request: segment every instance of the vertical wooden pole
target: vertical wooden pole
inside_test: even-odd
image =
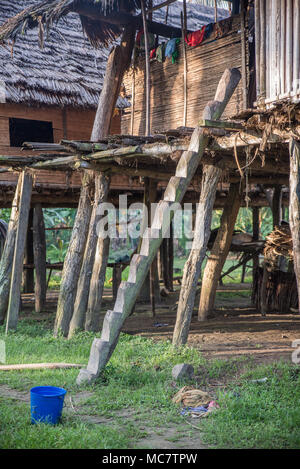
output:
[[[286,51],[286,92],[291,94],[293,86],[293,33],[292,35],[293,27],[293,0],[287,0],[287,6],[286,13],[287,11],[286,36],[286,45],[285,43]]]
[[[110,54],[107,64],[105,77],[100,97],[91,137],[91,141],[97,141],[107,136],[109,133],[111,122],[123,79],[124,74],[126,69],[130,64],[132,52],[134,44],[135,32],[135,28],[126,27],[123,34],[120,45],[115,46]]]
[[[174,233],[173,222],[171,222],[170,227],[170,236],[168,242],[168,269],[169,287],[169,291],[173,292],[174,290],[174,286],[173,282],[174,272],[173,274],[174,268]]]
[[[221,219],[220,227],[217,236],[210,254],[203,274],[203,278],[198,315],[199,322],[206,320],[214,305],[217,286],[225,262],[229,252],[230,247],[235,224],[241,203],[240,183],[235,183],[230,185],[229,191]]]
[[[47,281],[46,274],[46,244],[45,227],[42,207],[41,204],[36,204],[34,208],[33,227],[33,238],[34,258],[35,272],[36,276],[35,281],[35,312],[40,313],[43,309],[46,302]]]
[[[286,69],[285,71],[286,63],[286,0],[281,0],[281,17],[280,40],[280,94],[284,96],[286,89]]]
[[[90,287],[93,270],[98,239],[97,230],[97,226],[101,218],[99,212],[101,204],[105,203],[108,197],[110,181],[110,177],[100,172],[94,172],[95,186],[95,192],[91,217],[89,225],[89,230],[84,253],[82,264],[78,281],[76,296],[74,306],[74,311],[70,325],[68,337],[71,338],[76,331],[84,329],[86,311],[88,306]]]
[[[294,34],[293,47],[293,95],[299,95],[300,91],[300,6],[298,1],[294,0],[294,9],[293,18],[294,22],[293,27]]]
[[[87,331],[98,332],[100,329],[100,318],[102,301],[107,265],[109,256],[110,238],[108,237],[103,239],[99,236],[96,250],[95,261],[93,269],[90,287],[88,306],[86,314],[85,329]]]
[[[187,104],[188,100],[187,91],[188,91],[187,86],[187,54],[185,38],[187,30],[186,23],[187,25],[186,10],[186,0],[185,0],[183,5],[184,9],[184,13],[181,13],[181,17],[182,37],[182,48],[183,52],[184,70],[183,82],[184,88],[184,101],[183,122],[183,127],[187,126]]]
[[[253,235],[253,241],[258,241],[259,239],[260,232],[259,223],[259,207],[253,207],[252,212]],[[257,272],[257,270],[259,266],[259,254],[256,254],[253,258],[253,274],[252,272],[253,280],[253,286],[255,283],[255,276]]]
[[[293,242],[294,267],[297,283],[299,303],[299,312],[300,310],[300,143],[291,138],[290,145],[290,190],[289,213],[289,219]]]
[[[265,0],[262,0],[260,7],[260,94],[261,98],[266,98],[266,5]]]
[[[247,65],[247,52],[246,29],[246,14],[245,1],[241,0],[241,37],[242,55],[241,53],[242,61],[242,72],[243,94],[243,108],[247,110],[248,104],[248,88]]]
[[[25,248],[24,263],[27,264],[34,265],[33,238],[33,213],[34,209],[32,207],[29,212],[28,223],[27,235],[26,239]],[[24,286],[24,293],[34,293],[34,268],[27,268],[23,270]]]
[[[255,0],[255,48],[256,70],[256,98],[258,101],[260,94],[260,2],[263,0]]]
[[[149,53],[150,55],[149,45],[148,30],[146,14],[144,0],[141,0],[141,6],[143,22],[144,35],[145,51],[145,61],[146,71],[145,75],[146,79],[146,122],[145,136],[149,136],[151,131],[150,128],[150,90],[151,84],[150,79],[151,81],[150,72],[150,60]]]
[[[81,193],[77,212],[71,238],[65,259],[61,283],[54,329],[54,335],[56,336],[60,333],[64,336],[68,336],[70,322],[73,314],[78,282],[88,233],[92,208],[91,199],[92,201],[93,176],[92,172],[86,171],[83,178]]]
[[[282,186],[280,185],[275,185],[273,194],[272,203],[273,224],[273,230],[277,225],[277,227],[280,225],[282,217]]]
[[[7,314],[6,333],[11,330],[16,330],[18,321],[20,304],[22,276],[25,246],[31,198],[32,188],[32,176],[30,173],[23,171],[22,176],[22,183],[20,196],[19,213],[18,226],[17,230],[14,254],[12,273],[9,298],[8,310]]]
[[[202,185],[200,199],[197,211],[193,245],[188,259],[184,267],[183,277],[178,306],[176,322],[173,337],[173,345],[178,346],[186,344],[193,312],[198,282],[201,272],[202,263],[206,254],[207,244],[210,236],[212,216],[218,182],[222,172],[220,168],[213,166],[204,166],[202,173]]]
[[[20,174],[16,188],[12,206],[11,214],[9,223],[7,233],[5,244],[0,263],[0,325],[2,325],[6,316],[8,304],[9,296],[9,290],[11,279],[11,275],[14,255],[15,243],[16,236],[18,224],[19,214],[19,201],[21,189],[22,181],[22,174]]]

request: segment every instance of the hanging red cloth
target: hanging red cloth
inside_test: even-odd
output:
[[[203,26],[200,30],[190,33],[185,36],[185,40],[187,44],[191,47],[195,47],[201,44],[203,41],[205,37],[205,34],[206,26]]]
[[[151,50],[150,53],[150,59],[154,59],[156,56],[156,49],[155,48]]]

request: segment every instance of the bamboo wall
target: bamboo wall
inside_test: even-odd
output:
[[[290,98],[293,100],[299,100],[300,96],[300,0],[256,0],[255,5],[256,54],[256,64],[257,98],[259,102],[269,104],[285,98]]]
[[[199,46],[194,48],[187,47],[187,62],[188,66],[187,77],[187,127],[194,127],[197,123],[207,102],[213,99],[219,81],[225,69],[235,67],[242,71],[242,54],[240,17],[235,17],[233,21],[233,30],[227,35],[214,41],[210,38]],[[172,64],[169,58],[163,64],[156,61],[151,62],[151,132],[173,129],[183,125],[184,105],[184,65],[182,48],[180,44],[180,53],[178,63]],[[145,134],[145,63],[141,58],[138,63],[134,78],[135,90],[133,94],[133,75],[131,70],[125,77],[126,94],[134,96],[131,101],[134,107],[133,132],[131,126],[131,110],[122,116],[122,133],[140,135]],[[242,80],[223,115],[228,117],[235,115],[243,109]]]

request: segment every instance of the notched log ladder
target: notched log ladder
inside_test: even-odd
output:
[[[123,323],[130,313],[164,237],[168,230],[174,214],[174,204],[181,202],[200,162],[209,139],[204,130],[197,126],[191,138],[189,149],[183,153],[177,167],[175,176],[171,178],[164,194],[164,198],[158,204],[152,224],[144,233],[140,254],[133,256],[127,282],[122,282],[119,288],[115,305],[113,311],[108,311],[104,319],[102,331],[100,339],[95,339],[92,345],[89,362],[87,368],[80,371],[77,380],[78,385],[87,382],[92,382],[97,378],[108,362],[116,346]],[[224,71],[215,96],[215,100],[208,103],[204,111],[203,118],[211,120],[219,119],[241,78],[240,72],[236,69]]]

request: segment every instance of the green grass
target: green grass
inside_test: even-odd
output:
[[[257,367],[252,360],[246,358],[206,361],[197,350],[185,346],[176,351],[168,341],[155,343],[150,339],[122,334],[116,350],[102,377],[93,386],[80,388],[81,392],[89,390],[92,394],[77,408],[76,414],[65,413],[61,424],[54,427],[43,425],[31,425],[29,404],[7,397],[0,397],[0,448],[99,448],[120,449],[137,447],[141,438],[147,437],[148,430],[165,436],[166,428],[175,428],[177,433],[165,438],[180,442],[180,438],[192,434],[212,447],[227,448],[300,448],[300,381],[297,367],[282,363],[265,367]],[[25,319],[19,322],[18,332],[4,336],[4,327],[0,327],[0,340],[6,340],[7,363],[69,362],[86,364],[94,334],[80,333],[69,341],[62,338],[54,339],[52,335],[52,320],[40,322]],[[195,385],[202,389],[210,389],[210,381],[215,379],[224,384],[225,390],[217,395],[221,409],[207,419],[197,421],[199,432],[188,425],[171,399],[176,391],[172,385],[171,370],[174,365],[183,362],[193,363],[197,375]],[[41,385],[63,386],[68,391],[66,399],[76,395],[79,391],[75,383],[78,370],[36,370],[18,372],[14,371],[0,373],[0,384],[21,391],[29,391],[31,387]],[[99,424],[88,423],[81,418],[86,415],[100,417],[105,421]],[[264,384],[250,383],[252,379],[268,376],[268,382]]]
[[[207,444],[222,448],[275,448],[300,449],[300,373],[300,369],[284,363],[279,363],[272,365],[258,367],[242,376],[240,386],[233,386],[225,393],[220,393],[219,398],[220,410],[214,414],[213,419],[207,419],[204,423],[204,439]],[[268,381],[264,383],[252,383],[252,379],[268,377]]]

